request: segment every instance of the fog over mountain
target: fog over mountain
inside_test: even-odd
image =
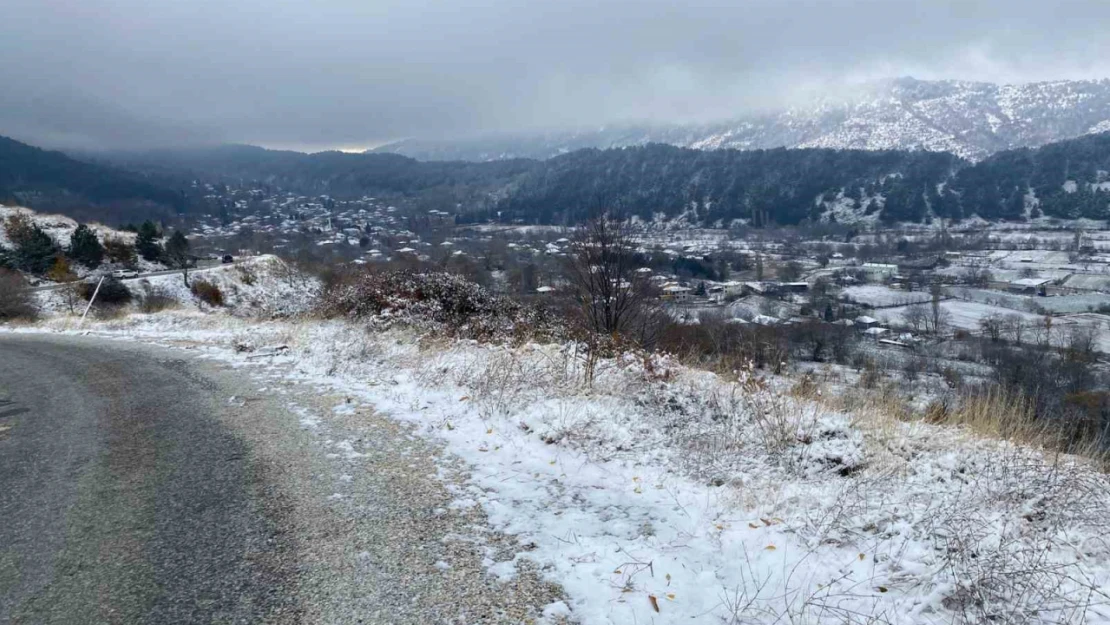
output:
[[[1000,150],[1029,147],[1110,130],[1110,81],[1058,81],[1012,85],[957,81],[925,81],[905,78],[861,84],[852,98],[815,97],[811,102],[777,110],[744,115],[727,121],[704,124],[625,125],[560,132],[499,134],[473,138],[445,139],[408,139],[380,146],[373,151],[398,153],[422,160],[495,160],[511,158],[548,158],[582,148],[608,148],[663,143],[698,149],[834,148],[838,149],[947,151],[971,160],[980,160]]]
[[[368,148],[388,141],[634,125],[667,126],[731,120],[809,102],[815,94],[831,98],[850,96],[863,81],[892,76],[1015,83],[1108,77],[1110,5],[1096,2],[1016,0],[750,1],[711,6],[665,0],[472,3],[386,0],[323,0],[316,2],[241,0],[148,3],[144,0],[16,0],[6,3],[0,30],[0,133],[48,147],[109,148],[236,142],[302,149]]]

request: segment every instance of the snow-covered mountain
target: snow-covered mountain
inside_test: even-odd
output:
[[[491,136],[454,140],[407,139],[375,149],[380,152],[395,152],[423,160],[492,160],[517,157],[546,158],[585,147],[607,148],[656,142],[702,149],[735,148],[813,147],[870,149],[921,149],[950,152],[975,161],[1001,150],[1043,144],[1110,129],[1110,80],[1045,82],[1010,85],[959,81],[923,81],[907,77],[874,82],[857,90],[849,98],[817,98],[807,104],[772,113],[742,117],[726,122],[693,126],[625,126],[563,132]]]

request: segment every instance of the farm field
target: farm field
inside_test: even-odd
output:
[[[979,331],[981,319],[993,314],[1004,316],[1009,315],[1020,315],[1027,324],[1034,324],[1040,322],[1044,316],[1003,307],[974,302],[954,300],[941,302],[940,307],[949,313],[948,324],[954,328],[975,331]],[[901,325],[903,321],[903,316],[908,306],[885,309],[877,318],[895,325]]]
[[[1045,312],[1056,314],[1082,313],[1095,310],[1104,305],[1110,305],[1110,295],[1092,293],[1092,294],[1065,295],[1045,297],[1028,296],[992,290],[963,287],[957,287],[946,290],[950,296],[958,299],[1034,313]]]
[[[876,308],[895,306],[902,306],[929,301],[931,297],[929,293],[918,291],[904,291],[880,285],[862,285],[845,288],[842,292],[842,298],[855,303]]]

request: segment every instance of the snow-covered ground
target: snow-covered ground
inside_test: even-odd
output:
[[[980,330],[980,320],[990,315],[997,315],[1001,316],[1016,315],[1020,316],[1027,325],[1035,325],[1043,322],[1043,315],[975,302],[948,300],[940,303],[941,308],[948,313],[948,324],[954,328],[976,331]],[[883,310],[877,317],[895,325],[904,325],[904,315],[907,307],[897,307]]]
[[[186,284],[182,272],[177,272],[123,281],[131,291],[136,301],[152,293],[171,298],[178,306],[210,311],[219,310],[233,314],[269,317],[281,317],[303,312],[309,308],[319,288],[318,281],[303,275],[275,256],[263,255],[257,257],[245,258],[233,265],[222,265],[189,271],[189,282],[205,281],[216,285],[224,296],[225,306],[215,308],[205,304],[194,295]],[[46,313],[63,314],[70,309],[66,294],[60,290],[44,290],[36,292],[40,307]]]
[[[964,287],[952,287],[947,290],[948,294],[959,299],[983,303],[1030,312],[1040,312],[1045,311],[1056,314],[1089,312],[1103,306],[1110,306],[1110,295],[1096,293],[1042,297],[1023,295],[993,290]]]
[[[931,297],[929,293],[920,291],[913,292],[894,289],[880,285],[863,285],[844,288],[840,296],[849,301],[873,307],[879,307],[902,306],[929,301]]]
[[[530,560],[568,592],[566,601],[550,605],[545,614],[585,624],[670,623],[931,623],[971,622],[1110,623],[1109,479],[1083,461],[973,437],[955,429],[893,421],[879,412],[837,413],[789,395],[790,381],[741,372],[725,377],[684,367],[665,358],[625,357],[601,361],[590,382],[573,345],[499,346],[452,340],[407,329],[373,332],[347,322],[254,320],[183,310],[89,323],[87,331],[128,340],[154,341],[233,363],[268,380],[286,377],[340,392],[414,428],[471,465],[470,485],[457,489],[455,506],[481,506],[495,527],[519,537],[517,560]],[[487,561],[490,576],[514,576],[515,563]],[[57,318],[29,331],[64,330],[70,321]],[[329,419],[329,414],[305,415],[304,428]]]
[[[66,216],[54,214],[39,213],[27,208],[0,205],[0,245],[11,245],[1,223],[10,216],[16,214],[21,214],[27,216],[61,246],[65,247],[69,245],[71,235],[78,225],[78,221]],[[107,237],[113,237],[134,244],[135,233],[117,230],[98,223],[89,223],[88,225],[102,242]]]

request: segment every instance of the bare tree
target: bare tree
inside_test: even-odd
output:
[[[1096,328],[1088,324],[1077,323],[1068,327],[1067,342],[1067,350],[1068,354],[1072,359],[1084,362],[1093,361],[1097,346],[1098,332]]]
[[[989,337],[992,342],[998,342],[1002,335],[1004,324],[1004,319],[999,313],[992,313],[982,317],[979,321],[979,325],[984,334]]]
[[[573,295],[585,327],[594,334],[633,340],[643,345],[654,341],[655,317],[656,310],[647,280],[637,273],[634,261],[635,246],[630,224],[603,215],[588,222],[574,233],[569,249],[567,271]]]
[[[170,266],[182,270],[184,282],[187,287],[189,287],[188,270],[192,262],[190,254],[190,244],[182,232],[178,229],[165,245],[165,257]]]
[[[902,314],[903,320],[916,332],[921,332],[923,328],[927,328],[929,313],[923,304],[914,304],[907,307]]]
[[[1021,345],[1026,327],[1024,319],[1020,314],[1014,313],[1010,313],[1003,318],[1003,330],[1009,339],[1016,345]]]
[[[950,313],[940,305],[942,297],[942,288],[940,282],[935,282],[930,285],[930,314],[928,320],[929,330],[933,335],[940,334],[951,319]]]
[[[1052,346],[1054,330],[1052,317],[1046,314],[1042,318],[1041,322],[1034,326],[1035,335],[1037,344],[1044,348]]]

